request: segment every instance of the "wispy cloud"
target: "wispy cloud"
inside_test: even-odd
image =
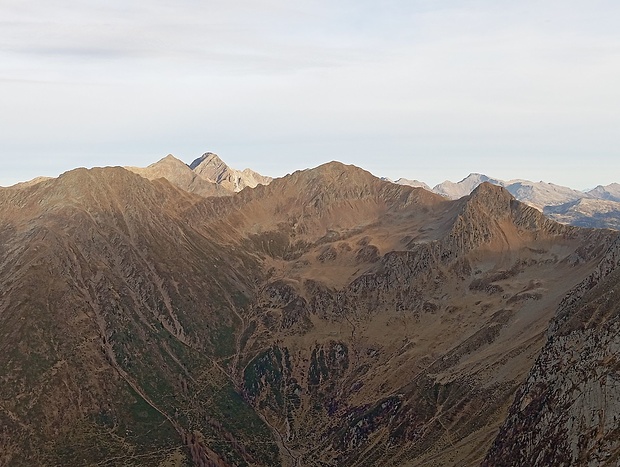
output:
[[[421,0],[267,1],[93,1],[59,0],[55,2],[4,0],[0,9],[0,100],[15,112],[1,116],[0,152],[17,148],[37,152],[34,142],[59,148],[71,140],[74,148],[94,142],[111,152],[115,142],[136,151],[173,151],[175,143],[183,150],[229,150],[232,158],[253,147],[266,160],[289,155],[296,141],[306,147],[303,164],[310,165],[320,157],[343,158],[346,152],[360,158],[359,165],[376,163],[372,155],[382,147],[391,151],[379,161],[403,171],[385,175],[424,179],[422,157],[432,155],[437,162],[470,157],[487,163],[499,154],[510,155],[503,164],[521,163],[551,172],[563,154],[599,154],[607,158],[619,146],[620,66],[620,3],[611,0],[559,1]],[[437,177],[429,167],[427,180],[450,178],[449,173]],[[457,165],[445,162],[438,170]],[[506,174],[508,178],[528,174]]]

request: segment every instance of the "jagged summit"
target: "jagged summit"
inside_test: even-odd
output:
[[[195,170],[199,165],[204,164],[207,166],[211,166],[219,168],[220,167],[228,167],[221,159],[217,154],[210,152],[206,152],[201,156],[195,159],[189,166],[191,170]]]
[[[484,181],[474,188],[470,195],[463,198],[466,204],[470,206],[475,206],[482,211],[487,213],[492,212],[500,212],[504,214],[510,213],[511,203],[516,200],[511,193],[503,187],[490,182]]]
[[[178,187],[184,190],[207,197],[214,196],[229,196],[247,186],[255,187],[261,184],[265,185],[271,182],[272,178],[263,176],[249,169],[239,171],[228,166],[215,153],[207,152],[188,165],[171,154],[169,154],[160,160],[144,168],[138,167],[124,167],[148,179],[165,178]]]
[[[205,179],[216,183],[233,192],[238,192],[247,187],[255,187],[260,184],[266,185],[270,183],[273,178],[264,176],[247,168],[242,171],[231,168],[226,164],[214,153],[208,152],[192,162],[189,166],[190,169]]]
[[[211,181],[205,179],[193,171],[184,163],[169,153],[167,156],[145,168],[133,167],[124,167],[129,170],[151,180],[159,178],[165,178],[173,184],[186,191],[203,196],[226,196],[232,194],[229,190]]]

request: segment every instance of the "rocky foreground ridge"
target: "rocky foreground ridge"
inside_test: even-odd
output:
[[[291,466],[456,465],[579,465],[615,463],[613,400],[614,295],[618,282],[617,231],[586,229],[556,223],[501,188],[484,182],[469,195],[454,201],[420,188],[387,183],[358,168],[333,162],[225,196],[202,196],[210,189],[171,159],[165,160],[180,174],[176,182],[150,174],[145,178],[122,168],[80,169],[31,185],[0,190],[0,465],[280,465]]]

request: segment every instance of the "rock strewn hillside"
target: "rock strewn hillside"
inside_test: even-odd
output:
[[[0,329],[8,330],[0,337],[0,409],[2,462],[12,465],[70,465],[106,462],[110,465],[354,465],[475,465],[483,459],[513,399],[543,345],[548,322],[566,292],[590,274],[615,236],[612,232],[588,230],[557,224],[495,185],[483,184],[469,196],[453,202],[423,189],[389,184],[356,167],[330,162],[227,197],[202,197],[180,189],[164,179],[148,180],[120,168],[80,170],[21,189],[0,189]]]
[[[618,421],[620,417],[620,381],[617,376],[620,365],[618,358],[620,350],[620,307],[618,299],[620,292],[620,241],[615,241],[596,270],[569,293],[560,306],[549,331],[547,342],[524,384],[519,390],[508,417],[485,460],[484,466],[508,466],[527,465],[536,466],[559,465],[572,466],[601,465],[616,466],[620,461],[620,439],[618,435]]]

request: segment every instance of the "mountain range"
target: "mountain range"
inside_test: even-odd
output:
[[[459,182],[444,181],[432,188],[424,182],[412,179],[400,178],[392,183],[423,188],[453,200],[469,195],[477,186],[484,182],[504,187],[518,200],[536,208],[550,218],[562,223],[585,227],[620,229],[620,184],[614,183],[604,186],[600,185],[585,192],[547,182],[533,182],[526,180],[514,180],[506,181],[476,173],[472,173]],[[164,178],[183,190],[203,196],[228,196],[245,188],[269,184],[273,179],[247,168],[241,171],[230,167],[215,154],[208,151],[188,165],[173,156],[169,155],[147,167],[126,167],[124,168],[152,180],[159,178]],[[21,183],[16,186],[32,185],[49,178],[39,177],[27,182]],[[392,182],[383,176],[382,180]]]
[[[473,173],[457,183],[446,181],[435,186],[432,191],[452,199],[456,199],[469,194],[481,183],[486,182],[505,187],[515,198],[542,211],[549,217],[560,222],[575,225],[601,228],[606,227],[616,229],[620,228],[620,185],[615,183],[605,186],[600,186],[585,192],[551,183],[522,180],[505,181],[488,177],[487,175]]]
[[[249,465],[318,466],[616,465],[620,455],[616,421],[620,414],[616,348],[619,344],[620,232],[561,224],[513,196],[501,183],[470,183],[471,192],[454,200],[422,188],[384,181],[359,168],[334,162],[269,181],[249,172],[234,172],[209,153],[188,166],[170,156],[144,169],[117,167],[73,170],[58,177],[0,190],[0,465],[215,466]],[[597,190],[613,196],[614,186]]]

